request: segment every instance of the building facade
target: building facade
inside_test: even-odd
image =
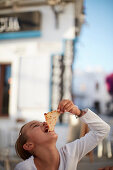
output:
[[[33,119],[44,120],[44,116],[43,113],[50,111],[51,99],[51,87],[50,83],[51,75],[51,57],[54,55],[62,56],[65,52],[65,40],[71,40],[75,42],[75,40],[79,35],[81,26],[83,22],[83,1],[75,1],[65,2],[61,4],[55,1],[53,1],[57,4],[53,4],[49,0],[49,4],[44,3],[37,6],[34,4],[24,6],[20,8],[17,3],[12,5],[13,13],[12,17],[11,7],[7,8],[1,4],[0,17],[0,52],[1,86],[1,90],[0,92],[2,97],[0,98],[1,104],[0,103],[1,109],[0,114],[2,121],[7,118],[12,119],[22,118],[30,120]],[[27,25],[31,26],[36,25],[36,23],[32,21],[36,17],[36,13],[34,18],[28,12],[34,13],[38,12],[37,20],[37,28],[31,31],[31,28],[26,31]],[[25,20],[25,17],[19,15],[22,13],[26,14],[28,20]],[[22,2],[19,1],[21,7]],[[18,23],[19,19],[21,21]],[[18,16],[20,17],[18,20]]]

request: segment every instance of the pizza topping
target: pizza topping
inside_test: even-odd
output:
[[[44,114],[46,122],[47,122],[49,129],[49,131],[53,131],[56,124],[56,122],[60,114],[58,111],[52,111]]]

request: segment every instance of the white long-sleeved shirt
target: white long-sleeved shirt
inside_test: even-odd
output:
[[[88,109],[86,114],[80,118],[82,122],[87,123],[90,130],[85,136],[70,143],[66,144],[59,150],[60,158],[60,162],[59,169],[57,170],[76,170],[78,162],[90,151],[94,149],[98,144],[99,142],[103,140],[105,136],[109,133],[110,129],[110,126],[105,122],[98,116],[89,109]],[[34,163],[34,158],[32,155],[30,158],[24,161],[17,164],[14,170],[37,170]]]

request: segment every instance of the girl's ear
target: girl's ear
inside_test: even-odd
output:
[[[31,151],[33,149],[34,145],[34,144],[30,142],[26,142],[23,146],[24,149],[28,151]]]

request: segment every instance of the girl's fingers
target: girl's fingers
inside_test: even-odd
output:
[[[74,113],[75,115],[76,111],[75,109],[76,109],[74,106],[70,109],[70,113]]]
[[[63,108],[64,111],[69,111],[67,109],[72,106],[74,105],[72,101],[68,100],[66,100],[66,103]]]
[[[57,110],[59,113],[60,111],[60,105],[59,103]]]
[[[65,99],[61,101],[58,106],[57,111],[60,111],[58,112],[63,113],[67,111],[67,112],[71,112],[70,111],[74,105],[72,101]]]
[[[65,109],[65,108],[68,103],[67,101],[64,101],[62,105],[61,106],[61,111],[63,111],[64,113]]]
[[[57,110],[60,112],[61,110],[62,101],[61,101],[58,106]]]
[[[68,113],[68,108],[72,105],[69,101],[63,108],[64,112],[67,111]]]
[[[64,112],[64,108],[67,103],[67,100],[63,100],[59,103],[58,108],[58,109],[60,112]]]
[[[74,107],[73,105],[69,105],[66,109],[66,111],[72,113],[72,111]]]

